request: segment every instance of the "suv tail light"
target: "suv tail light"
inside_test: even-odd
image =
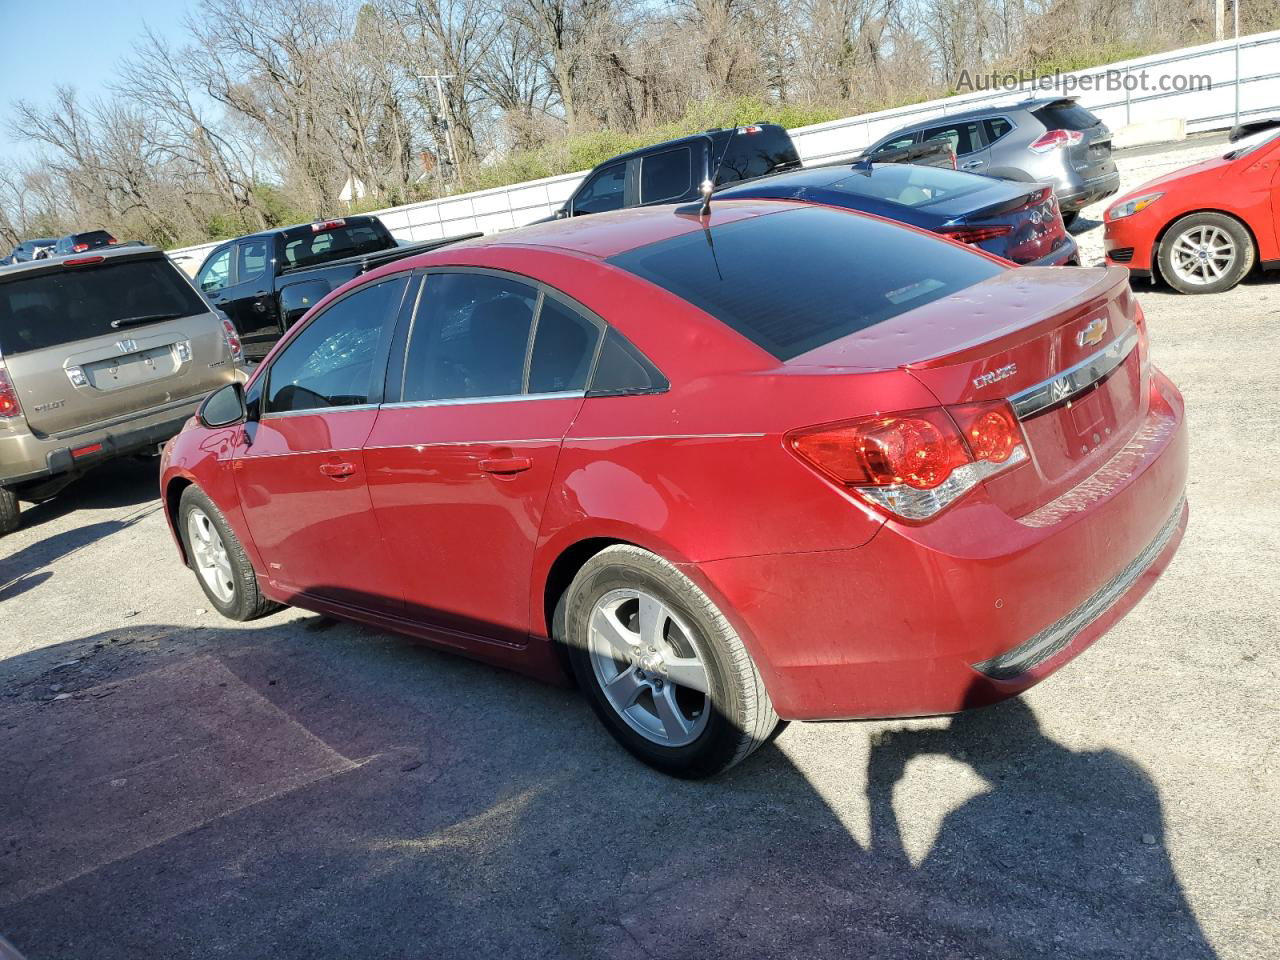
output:
[[[830,480],[877,507],[905,520],[918,521],[928,520],[974,488],[980,481],[1028,459],[1022,432],[1006,400],[945,408],[935,408],[868,417],[791,432],[785,440],[791,450]]]
[[[16,389],[6,370],[0,366],[0,419],[6,420],[22,416],[22,410]]]
[[[1009,234],[1012,230],[1012,225],[993,225],[981,227],[959,227],[943,228],[938,231],[942,235],[961,243],[974,244]]]
[[[221,321],[223,326],[224,338],[234,361],[238,363],[243,360],[243,348],[238,332],[230,319],[222,314]]]
[[[1048,131],[1028,146],[1031,151],[1038,153],[1048,153],[1057,148],[1077,145],[1083,141],[1083,132],[1076,130],[1055,129]]]
[[[72,251],[76,253],[80,253],[88,251],[90,248],[87,243],[77,243],[72,246]]]

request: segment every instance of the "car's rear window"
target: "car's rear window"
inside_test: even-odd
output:
[[[1048,129],[1060,129],[1084,131],[1101,123],[1100,119],[1085,108],[1071,101],[1061,101],[1033,110],[1033,115]]]
[[[960,247],[900,226],[830,208],[812,207],[760,216],[686,234],[613,256],[608,262],[650,281],[697,306],[783,361],[976,284],[1007,268]]]
[[[189,316],[207,312],[207,306],[165,257],[108,261],[98,265],[73,266],[17,275],[0,284],[0,354],[12,355],[109,334],[126,338],[149,325],[182,316]]]
[[[784,129],[769,126],[741,128],[731,135],[718,168],[715,179],[718,186],[758,178],[777,171],[800,166],[799,156],[793,141]]]
[[[292,267],[302,267],[378,251],[394,246],[394,241],[385,227],[375,221],[361,221],[341,224],[328,229],[314,229],[310,225],[291,229],[284,234],[284,251],[287,264]]]
[[[830,189],[850,194],[883,200],[914,208],[927,206],[932,203],[952,200],[982,191],[991,185],[991,181],[978,178],[974,175],[936,167],[911,164],[885,164],[874,166],[869,170],[861,170],[831,184]]]
[[[107,231],[100,230],[74,235],[71,238],[73,244],[87,244],[95,247],[109,245],[116,242],[114,237]]]

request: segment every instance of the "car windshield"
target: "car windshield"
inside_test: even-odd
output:
[[[808,207],[754,217],[684,234],[611,257],[610,263],[661,286],[713,316],[780,360],[787,360],[987,279],[1007,268],[962,247],[879,220],[825,207]]]
[[[1280,126],[1258,132],[1238,140],[1232,145],[1232,149],[1223,155],[1224,159],[1233,160],[1249,155],[1280,136]]]
[[[829,189],[850,194],[883,200],[915,208],[958,198],[981,191],[991,186],[991,182],[973,175],[942,168],[909,164],[883,164],[860,170],[830,185]]]
[[[128,331],[178,316],[197,315],[208,311],[204,303],[168,260],[160,256],[143,259],[107,260],[100,264],[21,273],[0,284],[0,354],[12,355],[103,335],[133,336]]]

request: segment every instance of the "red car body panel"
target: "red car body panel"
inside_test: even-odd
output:
[[[273,419],[246,445],[244,427],[211,431],[193,424],[167,446],[161,472],[171,520],[182,485],[194,481],[215,500],[245,547],[266,594],[277,600],[393,629],[554,682],[565,680],[549,622],[566,561],[585,544],[626,541],[651,550],[680,567],[725,613],[754,657],[780,716],[801,719],[920,715],[954,710],[1015,695],[1078,653],[1135,604],[1171,558],[1185,523],[1186,442],[1180,395],[1147,361],[1145,339],[1090,395],[1022,424],[1035,456],[1026,464],[994,476],[926,524],[893,519],[800,461],[784,439],[793,429],[869,415],[1012,395],[1077,363],[1143,323],[1122,271],[1021,267],[783,363],[684,300],[600,258],[702,227],[696,217],[650,208],[593,216],[450,247],[365,275],[349,287],[424,267],[485,267],[530,277],[554,287],[605,319],[657,365],[671,383],[665,392],[631,396],[574,396],[422,406],[403,405]],[[1054,656],[1011,680],[993,679],[974,668],[1068,616],[1154,544],[1140,576]],[[712,226],[800,206],[770,200],[717,203]],[[262,364],[255,379],[306,323],[305,317]],[[982,392],[975,380],[1000,371],[999,389]],[[320,473],[323,465],[343,466],[341,478]]]
[[[1216,157],[1147,182],[1113,202],[1104,215],[1104,246],[1108,264],[1119,263],[1137,275],[1149,276],[1155,268],[1158,246],[1166,229],[1180,217],[1197,212],[1219,212],[1228,214],[1242,221],[1251,233],[1257,246],[1258,259],[1265,267],[1280,264],[1280,232],[1276,229],[1280,218],[1280,138],[1233,160]],[[1131,199],[1162,191],[1162,197],[1139,212],[1117,220],[1112,218],[1112,210]],[[1123,262],[1113,259],[1113,251],[1132,250],[1132,258]]]

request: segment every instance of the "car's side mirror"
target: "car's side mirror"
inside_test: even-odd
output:
[[[561,208],[555,212],[555,219],[559,220],[569,218],[570,212],[568,208]]]
[[[197,418],[204,427],[213,429],[231,426],[245,421],[248,415],[242,382],[236,381],[221,388],[209,395],[202,403],[197,412]]]

